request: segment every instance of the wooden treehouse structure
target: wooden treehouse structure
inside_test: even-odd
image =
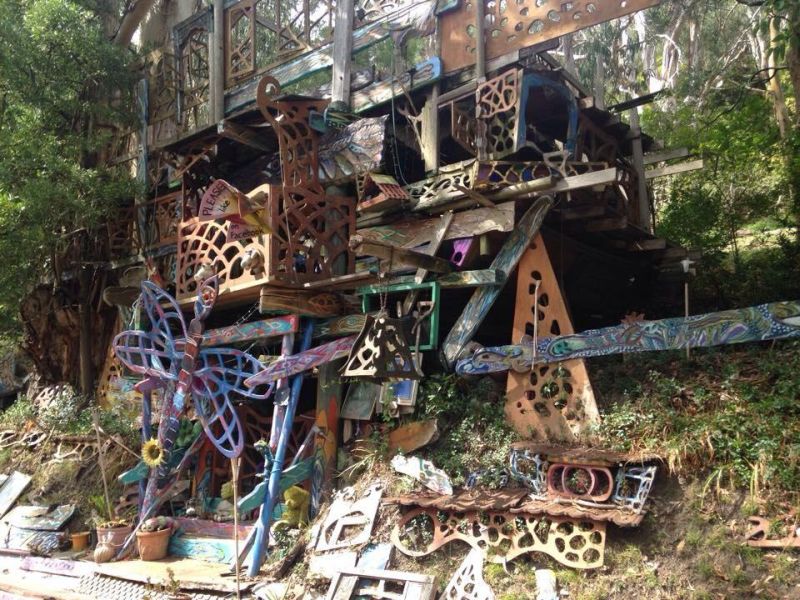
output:
[[[112,161],[127,164],[147,190],[104,229],[108,263],[118,282],[104,296],[120,310],[116,330],[150,328],[136,300],[142,279],[158,283],[184,312],[187,335],[174,337],[172,359],[193,353],[188,376],[214,348],[233,347],[261,359],[251,373],[242,364],[234,390],[270,385],[269,398],[217,404],[216,421],[194,406],[209,435],[187,449],[196,455],[181,500],[205,514],[229,477],[228,457],[220,448],[230,422],[239,422],[242,464],[237,485],[245,523],[253,524],[251,565],[260,565],[282,478],[305,487],[313,514],[331,495],[337,448],[368,432],[375,409],[397,416],[414,414],[417,382],[425,373],[484,368],[476,348],[507,345],[528,361],[523,369],[485,369],[506,381],[505,413],[521,437],[511,463],[539,495],[588,502],[578,513],[545,501],[485,504],[499,520],[513,513],[582,531],[591,552],[563,550],[571,538],[559,528],[560,542],[514,545],[513,556],[540,550],[571,566],[589,568],[601,565],[606,523],[637,525],[655,468],[622,456],[573,454],[560,444],[576,444],[599,416],[582,356],[537,364],[538,341],[619,323],[621,316],[663,297],[665,311],[681,306],[679,264],[688,251],[656,236],[648,181],[702,166],[698,161],[677,163],[687,152],[664,149],[638,127],[637,100],[609,109],[551,55],[564,35],[656,5],[658,0],[537,1],[215,0],[195,13],[166,15],[141,33],[145,40],[163,45],[149,55],[138,90],[143,126],[119,134]],[[152,355],[154,342],[124,337],[107,351],[98,393],[103,403],[147,404],[142,427],[150,438],[173,392],[169,386],[145,385],[119,361],[123,347]],[[416,511],[470,512],[455,500],[430,504],[408,497],[394,500]],[[211,313],[190,317],[210,278],[216,277]],[[598,484],[581,493],[562,483],[579,468]],[[203,545],[186,524],[186,542],[172,550],[191,554]],[[230,560],[225,526],[209,544]],[[139,486],[140,504],[153,505],[153,490]],[[145,473],[128,474],[132,495]]]

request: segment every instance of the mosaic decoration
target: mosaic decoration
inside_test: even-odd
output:
[[[276,79],[266,76],[258,84],[257,103],[266,121],[275,129],[279,142],[283,184],[280,201],[272,201],[274,211],[271,221],[276,232],[271,236],[269,263],[271,275],[275,278],[294,284],[326,279],[354,271],[354,258],[348,247],[349,235],[355,232],[355,200],[349,198],[326,196],[319,179],[319,136],[309,125],[309,117],[312,111],[323,112],[328,102],[324,100],[300,97],[280,97],[280,87]]]
[[[170,459],[188,397],[193,398],[195,411],[208,438],[223,455],[230,458],[241,455],[244,442],[244,432],[232,401],[237,400],[263,400],[272,390],[258,391],[244,387],[244,380],[262,369],[263,365],[252,356],[239,350],[219,348],[201,349],[204,322],[213,308],[218,292],[216,278],[210,278],[199,287],[194,309],[194,317],[187,327],[181,311],[174,298],[150,282],[143,282],[141,302],[149,323],[149,331],[132,330],[123,332],[115,337],[113,344],[117,357],[130,371],[145,376],[144,386],[165,388],[157,440],[164,457],[151,471],[140,517],[145,518],[156,505],[160,481],[168,476]]]
[[[442,600],[494,600],[495,596],[491,588],[485,581],[483,577],[484,555],[480,550],[473,548],[467,555],[449,582],[441,596]]]
[[[516,50],[544,43],[564,35],[659,4],[660,0],[574,0],[566,3],[561,0],[537,0],[533,2],[498,2],[483,0],[485,5],[485,51],[487,60],[502,56]],[[442,56],[446,73],[475,63],[477,36],[475,2],[460,2],[457,9],[441,14],[440,21],[442,39],[449,42],[442,47]]]
[[[503,564],[525,554],[541,551],[566,566],[582,569],[599,568],[603,563],[606,534],[606,523],[535,514],[486,511],[457,512],[429,507],[418,507],[406,512],[395,526],[391,535],[392,542],[404,554],[414,557],[426,556],[453,541],[462,541],[486,554],[491,562]]]
[[[638,352],[671,350],[793,338],[800,337],[800,301],[786,301],[687,317],[626,323],[616,326],[587,331],[577,334],[542,338],[537,343],[536,364],[546,364],[570,359]],[[459,374],[471,375],[512,370],[520,372],[529,371],[531,367],[531,344],[522,344],[479,349],[469,358],[460,360],[456,369]]]

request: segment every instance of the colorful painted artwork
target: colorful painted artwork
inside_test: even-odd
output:
[[[800,301],[788,301],[680,318],[672,318],[650,321],[629,322],[616,326],[587,331],[577,334],[543,338],[537,342],[535,364],[546,364],[571,359],[617,354],[705,347],[800,337]],[[512,370],[523,372],[531,369],[532,343],[523,344],[484,348],[476,351],[472,357],[459,361],[456,369],[459,374],[471,375]]]
[[[357,336],[353,335],[335,340],[296,354],[283,357],[265,369],[245,381],[246,386],[256,386],[271,383],[279,379],[288,378],[318,366],[347,356],[355,343]]]
[[[227,348],[200,349],[203,339],[203,324],[213,308],[218,294],[216,276],[200,284],[194,308],[195,315],[187,327],[179,306],[174,298],[149,281],[142,282],[141,304],[148,318],[149,331],[132,330],[122,332],[114,340],[113,345],[117,357],[130,371],[146,376],[140,386],[165,388],[157,439],[151,443],[154,453],[151,472],[143,502],[141,518],[146,518],[155,507],[160,496],[158,482],[168,477],[171,454],[177,438],[181,417],[189,397],[193,398],[195,411],[199,417],[206,435],[223,455],[232,458],[241,454],[244,444],[244,432],[233,404],[234,400],[264,400],[271,393],[271,389],[255,389],[244,386],[244,380],[263,369],[263,365],[249,353]]]

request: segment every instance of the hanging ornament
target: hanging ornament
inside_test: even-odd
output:
[[[376,317],[366,316],[365,323],[352,348],[343,371],[343,376],[381,383],[388,380],[407,379],[421,379],[423,375],[417,369],[404,329],[407,320],[389,318],[387,312],[382,310]]]

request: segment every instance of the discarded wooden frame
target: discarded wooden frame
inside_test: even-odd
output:
[[[435,577],[431,576],[399,571],[364,569],[343,569],[334,576],[326,596],[326,600],[348,600],[352,598],[412,600],[434,600],[437,591]]]

